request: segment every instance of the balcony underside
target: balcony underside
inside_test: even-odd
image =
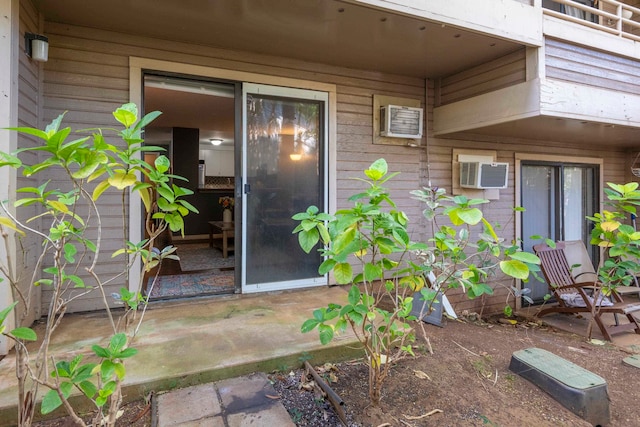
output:
[[[104,30],[144,36],[150,38],[275,56],[356,69],[420,78],[434,78],[451,74],[505,55],[527,45],[541,45],[541,8],[526,7],[514,1],[492,0],[471,3],[466,0],[439,2],[425,10],[401,6],[403,2],[371,2],[332,0],[219,0],[213,1],[131,0],[73,0],[55,1],[33,0],[47,22],[81,26],[98,32]],[[499,6],[501,12],[498,17],[494,12]]]
[[[457,137],[463,134],[472,134],[499,137],[561,142],[591,146],[630,147],[636,146],[640,135],[640,96],[550,79],[537,79],[443,106],[434,109],[434,135],[440,137]]]

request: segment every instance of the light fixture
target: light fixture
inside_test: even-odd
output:
[[[25,53],[31,58],[35,61],[44,62],[48,61],[48,37],[42,35],[31,33],[25,33]]]
[[[223,141],[222,139],[217,139],[213,138],[208,140],[213,144],[211,145],[217,146],[221,145]]]
[[[302,156],[302,154],[300,153],[292,153],[289,155],[291,160],[296,161],[297,161],[301,160]]]

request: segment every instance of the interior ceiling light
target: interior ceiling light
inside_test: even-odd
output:
[[[222,139],[215,139],[211,138],[213,139],[209,139],[212,145],[217,146],[221,145],[223,141]]]

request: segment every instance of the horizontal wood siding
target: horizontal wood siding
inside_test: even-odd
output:
[[[362,190],[362,186],[349,178],[362,176],[362,171],[374,160],[385,156],[392,170],[402,173],[391,185],[400,206],[414,216],[420,213],[418,204],[408,197],[408,192],[418,186],[422,150],[408,147],[372,145],[372,118],[373,94],[378,94],[414,98],[425,104],[425,80],[315,64],[290,59],[190,45],[176,42],[139,37],[46,22],[46,32],[50,39],[50,59],[47,63],[44,84],[45,101],[44,118],[49,121],[66,110],[65,123],[75,128],[113,125],[112,110],[129,100],[129,79],[128,58],[134,56],[206,66],[330,83],[337,85],[337,157],[338,205],[343,208],[349,195]],[[113,212],[102,216],[105,240],[99,266],[105,275],[116,274],[122,266],[121,262],[110,258],[111,252],[122,245],[122,226],[115,212],[120,209],[118,196],[109,196],[105,201],[103,212]],[[98,294],[90,294],[74,302],[70,311],[92,310],[102,307]],[[124,284],[120,281],[107,288],[107,296]]]
[[[625,92],[640,95],[640,61],[600,51],[554,39],[547,38],[545,42],[545,57],[546,77],[550,79],[556,79],[619,92]]]
[[[436,106],[444,105],[490,92],[519,83],[524,82],[526,77],[525,49],[521,49],[495,60],[444,78],[440,79],[436,94]]]
[[[21,1],[19,12],[19,27],[20,35],[18,82],[18,127],[41,127],[41,119],[39,115],[41,104],[41,65],[37,62],[31,61],[24,52],[24,34],[28,32],[39,33],[39,15],[33,4],[28,1]],[[26,313],[22,303],[18,307],[21,324],[29,325],[36,319],[40,317],[40,289],[31,285],[33,269],[41,250],[41,239],[33,234],[29,234],[17,244],[16,271],[22,293],[30,299],[31,310]],[[38,215],[40,209],[35,205],[20,208],[17,212],[19,221],[25,221]],[[35,178],[28,178],[19,173],[17,177],[17,187],[32,187],[37,186],[41,183]],[[18,148],[31,147],[38,143],[34,137],[26,136],[22,133],[18,137]],[[21,160],[27,164],[34,164],[38,162],[38,154],[31,152],[20,154]]]
[[[514,163],[515,153],[535,153],[604,158],[605,180],[622,182],[625,177],[627,154],[613,150],[587,150],[581,146],[569,147],[561,141],[538,142],[520,139],[473,137],[463,140],[436,138],[429,136],[433,123],[433,108],[436,103],[436,83],[413,78],[311,63],[285,58],[199,46],[46,22],[46,32],[50,38],[50,61],[46,64],[44,116],[48,120],[68,109],[67,122],[74,127],[111,126],[113,122],[110,112],[119,105],[128,101],[128,56],[133,56],[336,84],[337,90],[337,192],[338,208],[348,206],[347,198],[364,187],[350,178],[362,176],[362,171],[374,160],[383,157],[389,162],[391,170],[402,173],[389,183],[393,198],[411,219],[411,235],[416,240],[428,239],[430,227],[422,215],[422,208],[408,193],[429,183],[451,191],[452,177],[451,166],[453,149],[496,150],[499,161],[511,163],[509,188],[500,192],[500,199],[484,206],[483,211],[490,220],[502,224],[504,238],[510,242],[515,236],[512,208],[515,202]],[[374,94],[378,94],[419,99],[426,109],[427,129],[426,147],[414,148],[401,146],[373,145],[372,110]],[[437,96],[443,101],[450,102],[493,90],[524,80],[524,49],[490,63],[444,79],[439,84]],[[119,209],[117,196],[109,195],[103,211],[113,211],[103,218],[108,229],[100,268],[106,274],[115,274],[122,265],[109,257],[111,251],[121,246],[122,227],[116,219],[115,210]],[[496,286],[496,296],[469,301],[459,291],[450,296],[457,309],[496,311],[503,309],[510,281]],[[101,307],[97,297],[89,296],[74,303],[72,310],[88,310]],[[123,283],[113,283],[108,292],[116,291]]]

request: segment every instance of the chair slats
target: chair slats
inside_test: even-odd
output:
[[[552,313],[593,313],[593,318],[605,338],[611,342],[611,336],[632,329],[635,333],[640,334],[640,326],[632,313],[639,310],[639,303],[627,304],[623,302],[618,302],[611,306],[602,306],[594,308],[584,289],[596,289],[597,283],[576,283],[565,255],[563,242],[558,242],[554,249],[545,244],[537,245],[533,248],[541,262],[541,269],[548,284],[550,292],[555,296],[558,306],[548,307],[539,311],[536,316],[540,317]],[[619,324],[608,326],[600,319],[603,313],[609,313],[625,315],[629,321],[629,324]],[[585,302],[585,307],[567,306],[561,296],[568,293],[578,293]],[[616,293],[617,301],[622,301]]]

